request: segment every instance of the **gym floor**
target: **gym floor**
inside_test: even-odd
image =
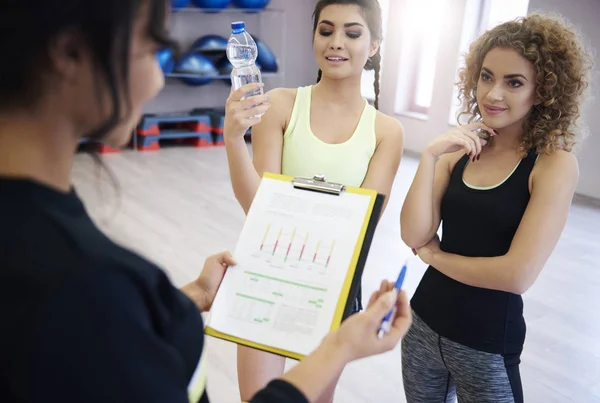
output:
[[[174,283],[179,286],[197,277],[207,256],[222,250],[233,250],[245,216],[232,194],[224,147],[199,149],[182,146],[150,152],[127,151],[104,156],[105,164],[116,178],[116,188],[104,169],[97,166],[88,155],[78,154],[74,168],[74,181],[78,191],[98,225],[116,241],[140,253],[165,269]],[[577,197],[561,240],[535,285],[524,296],[528,332],[521,368],[526,402],[586,403],[600,402],[600,229],[600,204]],[[418,164],[418,158],[404,156],[389,203],[377,230],[363,279],[364,295],[369,296],[383,278],[393,279],[406,258],[413,255],[402,242],[399,233],[399,213],[405,196]],[[338,387],[335,402],[352,403],[405,402],[402,385],[400,345],[393,352],[352,363],[346,368]],[[238,401],[235,345],[210,338],[207,343],[209,362],[208,388],[212,403],[228,403]],[[412,295],[426,267],[414,256],[409,265],[404,288]]]

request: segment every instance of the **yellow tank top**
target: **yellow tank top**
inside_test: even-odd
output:
[[[343,143],[337,144],[330,144],[321,140],[314,135],[310,127],[310,113],[312,86],[298,88],[296,97],[289,123],[283,137],[282,174],[297,177],[307,177],[311,178],[317,175],[324,175],[327,181],[342,184],[348,186],[360,187],[366,175],[371,158],[375,151],[376,145],[375,123],[376,117],[376,109],[365,100],[365,106],[360,119],[351,137]]]

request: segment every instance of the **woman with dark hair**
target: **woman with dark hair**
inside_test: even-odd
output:
[[[403,149],[403,129],[398,121],[378,111],[379,100],[380,44],[382,40],[382,16],[378,0],[318,0],[313,16],[313,46],[316,60],[319,67],[317,84],[296,88],[276,88],[263,95],[243,99],[255,86],[244,87],[232,93],[227,101],[224,134],[233,189],[236,197],[245,212],[249,209],[264,172],[280,173],[296,177],[312,177],[317,174],[323,174],[328,181],[350,186],[369,188],[389,197],[400,162]],[[286,359],[241,345],[238,350],[238,378],[242,400],[247,399],[270,380],[283,374]],[[375,106],[371,106],[361,95],[361,75],[366,68],[374,70]],[[243,136],[251,126],[253,155],[251,158]],[[331,402],[336,383],[334,382],[319,402]],[[354,308],[354,313],[362,310],[360,290]]]
[[[522,296],[535,282],[557,242],[564,227],[578,179],[577,161],[572,151],[579,138],[576,127],[591,65],[591,58],[574,30],[560,19],[535,14],[501,24],[486,32],[471,44],[459,82],[463,111],[470,121],[432,140],[426,148],[401,213],[401,237],[429,266],[410,302],[415,316],[414,324],[402,344],[403,378],[408,402],[453,402],[458,395],[458,402],[499,403],[524,402],[519,367],[526,332]],[[436,235],[440,222],[443,226],[441,243]]]
[[[71,185],[71,169],[79,140],[84,136],[118,148],[128,142],[144,105],[163,87],[163,77],[154,53],[158,48],[172,45],[164,29],[168,0],[7,0],[0,7],[0,52],[6,59],[0,66],[0,314],[2,321],[0,336],[0,400],[4,403],[154,402],[158,403],[209,402],[205,391],[206,369],[201,311],[208,311],[227,267],[235,263],[227,252],[209,257],[199,277],[178,291],[163,272],[147,260],[110,241],[93,223]],[[398,296],[389,283],[383,281],[381,289],[372,296],[369,308],[326,337],[321,345],[298,366],[256,393],[251,402],[313,402],[347,362],[392,349],[410,325],[410,312],[405,294]],[[376,336],[380,321],[394,304],[399,309],[391,332],[381,341]]]

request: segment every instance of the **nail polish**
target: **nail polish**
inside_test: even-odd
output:
[[[480,158],[480,154],[477,155],[477,160],[481,159]]]
[[[497,130],[493,129],[493,132],[497,135],[499,135],[499,132]]]

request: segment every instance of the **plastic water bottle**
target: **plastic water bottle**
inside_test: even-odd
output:
[[[258,53],[256,42],[253,39],[245,30],[245,22],[241,21],[231,23],[232,33],[229,38],[226,51],[227,57],[233,68],[231,74],[231,82],[234,91],[243,86],[250,83],[262,83],[262,78],[261,73],[255,63]],[[244,98],[262,94],[264,89],[261,88],[248,94]]]

